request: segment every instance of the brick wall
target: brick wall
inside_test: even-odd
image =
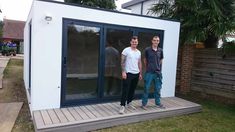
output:
[[[179,69],[180,74],[179,87],[178,92],[183,93],[183,94],[188,92],[190,91],[191,79],[193,64],[194,53],[194,49],[195,45],[187,44],[182,47],[182,52],[180,49],[181,53],[181,60],[180,71]]]

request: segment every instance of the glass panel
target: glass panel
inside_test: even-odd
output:
[[[159,34],[152,32],[140,32],[138,33],[138,37],[139,43],[138,48],[141,52],[142,57],[143,71],[143,78],[144,76],[145,71],[146,67],[145,69],[143,61],[144,57],[144,52],[145,48],[150,46],[152,45],[151,41],[154,35],[155,36]],[[138,94],[143,94],[144,84],[144,80],[143,80],[139,81],[139,82],[135,93]],[[150,93],[153,93],[154,89],[153,90],[153,86],[152,84],[150,91]]]
[[[97,93],[98,63],[99,52],[100,34],[100,28],[96,27],[92,27],[79,25],[73,25],[68,25],[68,32],[67,53],[67,58],[66,91],[66,100],[83,99],[89,98],[93,98],[97,97]]]
[[[105,73],[104,96],[120,96],[121,94],[121,86],[122,88],[121,81],[121,68],[120,59],[122,50],[126,47],[130,45],[130,39],[132,36],[132,31],[124,30],[111,29],[107,29],[106,43],[105,52]]]

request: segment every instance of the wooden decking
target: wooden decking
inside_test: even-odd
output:
[[[139,122],[141,121],[155,119],[180,115],[188,114],[202,111],[201,110],[201,106],[195,103],[184,100],[180,98],[174,97],[170,97],[166,98],[162,98],[162,102],[166,108],[164,109],[157,108],[154,104],[154,100],[150,99],[148,104],[148,108],[149,109],[145,110],[141,108],[141,100],[136,100],[132,102],[137,108],[136,110],[130,109],[126,109],[126,114],[119,114],[118,111],[120,106],[118,102],[99,104],[90,105],[73,107],[57,109],[52,109],[36,111],[33,112],[33,118],[35,126],[35,131],[53,131],[60,132],[64,131],[69,132],[73,132],[88,131],[120,125],[130,123]]]

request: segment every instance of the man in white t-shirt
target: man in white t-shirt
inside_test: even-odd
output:
[[[120,114],[124,114],[126,103],[129,108],[135,109],[135,107],[130,103],[132,102],[136,87],[137,87],[138,80],[141,80],[142,78],[142,68],[141,57],[141,53],[137,48],[138,43],[138,39],[136,35],[131,38],[130,45],[131,43],[130,47],[125,48],[122,52],[121,58],[122,74],[123,83],[122,92],[121,103],[121,107],[119,111]]]

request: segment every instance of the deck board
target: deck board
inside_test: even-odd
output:
[[[166,98],[162,98],[161,101],[163,104],[166,104],[170,107],[168,108],[172,108],[176,107],[173,103],[169,102],[170,101]],[[177,107],[178,107],[178,106],[177,105]]]
[[[68,110],[67,108],[62,108],[61,110],[68,120],[68,121],[72,122],[70,121],[75,121],[75,119],[72,115]]]
[[[42,116],[40,111],[35,111],[33,114],[34,117],[32,118],[36,119],[36,125],[35,123],[36,126],[34,127],[40,128],[44,126],[45,126]]]
[[[175,98],[169,98],[168,100],[171,102],[173,102],[179,106],[183,107],[189,105],[189,104],[186,104],[186,102],[183,102],[175,99]],[[190,105],[191,105],[191,104]]]
[[[58,117],[61,123],[62,122],[63,123],[68,122],[67,118],[65,116],[60,109],[54,109],[54,110]]]
[[[82,120],[82,118],[76,111],[73,107],[69,107],[68,110],[73,116],[75,119],[76,120]]]
[[[90,119],[88,115],[85,113],[84,114],[84,110],[83,112],[80,107],[75,107],[75,110],[78,111],[76,112],[80,114],[80,115],[84,120],[89,119]]]
[[[52,121],[49,115],[46,110],[42,110],[41,113],[42,116],[45,124],[48,125],[52,124]]]
[[[155,106],[154,99],[149,99],[147,110],[141,109],[141,100],[135,100],[132,102],[136,109],[126,108],[125,114],[120,114],[118,113],[120,106],[120,102],[114,102],[99,104],[95,104],[82,106],[78,106],[66,108],[48,110],[34,111],[33,114],[34,120],[34,124],[36,124],[36,131],[60,132],[67,131],[71,132],[80,131],[90,131],[103,128],[119,125],[131,123],[148,120],[161,118],[181,115],[193,113],[201,111],[201,106],[197,104],[180,98],[174,97],[162,98],[162,104],[167,108],[162,109]]]
[[[92,105],[90,106],[98,112],[96,113],[100,113],[98,114],[102,115],[102,117],[108,116],[102,111],[104,110],[102,110],[96,105]]]
[[[117,103],[110,103],[110,107],[115,111],[118,113],[119,109],[115,104]]]
[[[100,104],[97,104],[98,108],[101,109],[102,112],[103,110],[103,114],[104,112],[106,116],[112,116],[113,114],[106,108],[102,106],[104,105]]]
[[[55,110],[51,109],[46,111],[48,112],[48,113],[51,118],[51,119],[53,123],[53,124],[60,123],[60,121],[58,117],[54,111]]]
[[[115,115],[119,113],[113,109],[112,110],[112,106],[111,108],[109,104],[111,103],[104,103],[106,104],[101,104],[102,106],[106,108],[107,112],[108,110],[110,114],[113,115]]]
[[[80,106],[81,110],[86,114],[87,114],[87,116],[91,119],[96,118],[95,114],[94,116],[93,113],[92,114],[88,108],[87,110],[85,106]]]
[[[93,106],[87,105],[86,108],[90,110],[96,117],[97,118],[101,117],[103,116],[99,113],[97,113],[99,112],[92,107]]]

